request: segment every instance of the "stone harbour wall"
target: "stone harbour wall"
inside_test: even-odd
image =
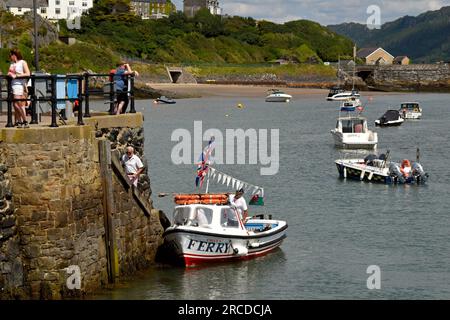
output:
[[[90,118],[86,126],[71,125],[57,128],[2,129],[0,143],[0,226],[0,299],[59,299],[69,297],[79,297],[93,292],[109,283],[105,224],[104,217],[104,193],[99,162],[98,141],[102,139],[110,139],[112,147],[122,150],[127,144],[136,143],[138,150],[143,153],[139,146],[143,146],[142,128],[143,124],[142,114]],[[113,228],[117,260],[112,262],[118,266],[119,275],[132,273],[136,270],[149,266],[154,260],[157,248],[161,242],[162,229],[157,214],[146,215],[117,178],[113,176],[114,203]],[[70,266],[78,266],[80,273],[80,289],[68,288],[67,280],[71,275],[66,269]],[[149,177],[143,174],[139,184],[151,207],[151,191]]]
[[[413,64],[411,65],[399,65],[377,66],[373,73],[373,77],[366,80],[367,83],[381,89],[392,90],[440,91],[450,91],[450,66],[447,64]]]

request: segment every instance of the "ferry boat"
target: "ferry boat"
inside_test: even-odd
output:
[[[286,230],[288,226],[286,221],[272,219],[271,217],[257,216],[252,217],[246,221],[241,221],[237,210],[229,204],[227,194],[181,194],[175,196],[175,207],[172,225],[163,233],[165,250],[169,251],[172,262],[188,267],[202,265],[217,262],[232,261],[248,259],[264,255],[279,247],[286,237]]]
[[[386,155],[382,154],[379,158],[375,155],[369,155],[363,159],[339,159],[335,161],[340,177],[344,179],[350,179],[362,181],[375,182],[387,184],[424,184],[427,180],[429,176],[424,170],[418,160],[412,163],[408,160],[404,160],[400,163],[389,160],[389,152]],[[405,164],[410,168],[407,172],[404,166]]]
[[[404,119],[420,119],[422,116],[422,109],[419,104],[418,102],[403,102],[405,103],[401,103],[401,107],[400,107],[399,111],[402,115]]]
[[[267,102],[290,102],[290,101],[292,98],[292,96],[288,94],[287,94],[282,91],[278,89],[272,89],[268,91],[268,94],[265,100]]]
[[[339,115],[336,122],[336,127],[330,131],[333,136],[335,144],[335,146],[346,149],[376,149],[378,142],[378,137],[376,132],[369,130],[366,117],[362,117],[360,113],[354,113],[357,109],[362,110],[360,99],[351,99],[353,100],[348,100],[341,103]],[[345,114],[341,116],[341,112],[345,112]]]
[[[383,116],[376,120],[375,121],[375,125],[380,126],[399,126],[405,121],[404,119],[398,110],[387,110]]]

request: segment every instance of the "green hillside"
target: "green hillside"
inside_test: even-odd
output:
[[[340,34],[348,37],[354,40],[359,47],[376,47],[380,46],[384,48],[395,56],[400,55],[407,55],[415,62],[427,62],[450,61],[450,7],[444,7],[436,11],[429,11],[416,17],[406,16],[391,22],[386,23],[378,30],[369,30],[365,25],[354,23],[349,23],[327,26],[332,30]]]

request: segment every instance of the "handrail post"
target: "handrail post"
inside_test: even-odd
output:
[[[84,77],[81,76],[77,77],[78,85],[78,119],[77,124],[80,125],[84,125],[83,118],[83,103],[82,90],[83,78]]]
[[[9,77],[7,79],[7,96],[8,94],[7,103],[7,122],[6,127],[14,127],[12,117],[12,108],[13,102],[12,83],[12,79],[13,78]]]
[[[89,108],[90,106],[89,104],[90,100],[89,95],[90,97],[89,90],[89,74],[87,73],[84,74],[85,82],[84,90],[85,102],[85,110],[84,117],[91,117]]]
[[[57,76],[52,74],[51,79],[51,123],[50,127],[58,127],[57,122],[57,105],[56,88]]]
[[[112,73],[110,73],[109,92],[109,96],[110,106],[109,113],[110,115],[114,114],[114,109],[115,109],[114,105],[115,105],[116,96],[114,88],[114,74]]]
[[[35,84],[36,86],[36,80],[34,75],[31,75],[31,91],[29,97],[30,99],[31,97],[31,119],[30,124],[38,124],[37,110],[36,106],[37,100],[36,89]]]
[[[131,75],[130,81],[129,96],[130,94],[129,100],[130,98],[130,113],[136,113],[135,107],[134,92],[134,75]]]

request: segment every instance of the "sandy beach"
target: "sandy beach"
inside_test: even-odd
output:
[[[147,85],[156,90],[167,91],[175,93],[177,95],[183,96],[200,97],[214,96],[223,97],[247,97],[252,98],[265,97],[267,94],[267,90],[274,88],[273,86],[236,85],[208,84],[183,84],[161,83],[148,83]],[[319,98],[325,97],[328,93],[328,89],[300,88],[290,88],[280,87],[281,90],[291,95],[295,98],[303,96],[316,96]],[[377,92],[368,92],[363,95],[380,95],[395,94],[397,93]]]

